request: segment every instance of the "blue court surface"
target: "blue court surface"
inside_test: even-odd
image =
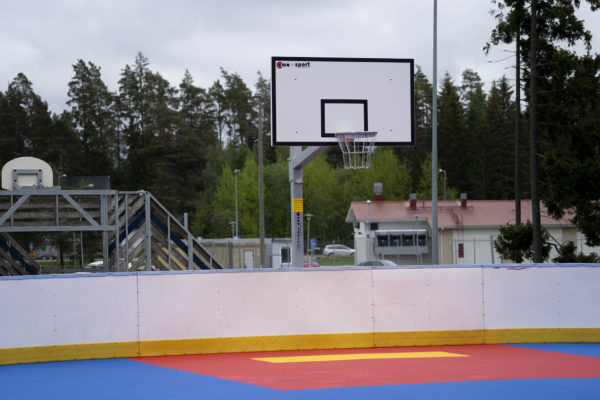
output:
[[[56,362],[0,366],[0,399],[221,399],[225,400],[254,399],[269,400],[324,399],[466,399],[600,399],[600,343],[576,344],[487,345],[299,351],[153,357],[132,359],[112,359]]]

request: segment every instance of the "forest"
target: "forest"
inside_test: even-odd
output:
[[[290,206],[288,168],[289,147],[271,148],[269,133],[270,113],[269,80],[258,71],[256,81],[250,85],[237,74],[223,69],[210,88],[197,86],[188,70],[176,87],[151,68],[151,62],[141,51],[121,71],[117,88],[108,88],[102,79],[101,67],[88,60],[74,60],[72,77],[65,87],[69,100],[61,114],[51,113],[46,102],[34,90],[35,84],[20,72],[0,94],[0,165],[18,156],[35,156],[51,164],[57,177],[65,175],[109,175],[112,190],[150,190],[175,216],[189,213],[193,234],[208,238],[231,237],[230,221],[235,219],[235,181],[238,189],[239,236],[258,237],[258,129],[263,115],[265,219],[266,237],[290,237]],[[439,174],[438,191],[440,198],[457,199],[460,192],[472,199],[502,199],[527,198],[531,196],[529,114],[531,99],[528,28],[525,22],[514,23],[516,12],[527,13],[508,0],[498,3],[498,27],[492,32],[488,46],[511,42],[522,49],[518,76],[514,69],[486,86],[476,71],[467,68],[458,78],[444,73],[438,84],[438,165],[445,173]],[[590,50],[591,35],[584,26],[572,25],[570,34],[540,23],[536,99],[537,135],[535,151],[537,176],[536,185],[546,206],[557,215],[571,208],[580,218],[573,221],[582,227],[591,242],[599,243],[600,210],[596,201],[600,194],[600,58]],[[345,171],[339,150],[333,147],[307,166],[304,173],[304,211],[313,214],[312,232],[320,243],[352,240],[352,229],[344,220],[351,201],[363,201],[373,197],[373,184],[381,181],[385,200],[407,200],[410,192],[416,192],[419,199],[431,199],[432,84],[418,64],[414,74],[415,104],[415,145],[411,147],[382,147],[375,150],[370,170]],[[582,40],[587,46],[586,54],[578,54],[557,42]],[[540,13],[559,11],[541,8]],[[517,75],[520,89],[517,99]]]
[[[192,75],[187,71],[178,87],[173,87],[157,72],[151,70],[149,60],[138,52],[133,64],[123,67],[118,90],[114,93],[103,82],[100,67],[80,59],[73,66],[73,76],[68,85],[68,108],[59,115],[49,113],[47,105],[34,91],[33,84],[22,73],[13,79],[5,93],[0,93],[1,131],[0,163],[25,154],[41,158],[52,165],[57,175],[110,175],[113,190],[149,190],[177,216],[189,212],[194,233],[203,237],[227,237],[231,235],[230,221],[235,219],[235,179],[233,171],[237,170],[239,229],[240,237],[258,237],[258,176],[257,151],[259,107],[263,107],[264,149],[265,230],[267,237],[289,237],[290,211],[288,168],[289,148],[272,148],[269,135],[270,103],[261,99],[269,96],[269,81],[259,74],[252,90],[237,74],[223,70],[210,88],[195,87]],[[502,76],[486,94],[477,72],[466,70],[459,87],[449,75],[444,76],[439,97],[440,111],[440,137],[447,138],[451,135],[462,141],[456,148],[472,147],[473,151],[443,152],[450,140],[440,142],[440,165],[447,173],[448,198],[456,198],[459,191],[468,193],[470,198],[512,198],[514,108],[509,80]],[[344,221],[351,201],[373,198],[373,183],[382,182],[386,200],[407,200],[409,192],[417,192],[422,199],[431,197],[431,108],[432,86],[418,66],[415,76],[416,146],[403,148],[376,148],[370,170],[350,171],[343,169],[340,151],[334,146],[305,169],[305,210],[314,215],[313,226],[321,241],[351,239],[351,228]],[[464,158],[479,153],[481,157]]]

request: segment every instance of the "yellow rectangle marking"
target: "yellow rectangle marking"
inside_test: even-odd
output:
[[[383,353],[369,353],[347,354],[312,355],[306,356],[273,357],[261,358],[251,358],[254,360],[262,361],[272,363],[288,363],[311,362],[338,361],[377,359],[397,359],[420,358],[462,357],[469,357],[467,355],[438,351],[433,351],[431,352],[405,352]]]
[[[293,198],[292,201],[292,212],[303,212],[303,198]]]

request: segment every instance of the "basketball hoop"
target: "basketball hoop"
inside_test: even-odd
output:
[[[344,169],[350,169],[369,168],[372,154],[374,147],[375,137],[378,132],[343,132],[341,133],[335,133],[336,138],[343,155]]]

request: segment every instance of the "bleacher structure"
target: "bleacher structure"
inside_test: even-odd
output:
[[[68,233],[73,235],[94,232],[101,243],[101,259],[93,269],[99,272],[113,272],[163,270],[222,269],[223,267],[198,241],[185,226],[166,209],[152,194],[146,191],[90,190],[64,190],[57,186],[45,186],[41,178],[41,168],[14,168],[6,173],[12,174],[12,185],[4,185],[7,165],[3,168],[3,188],[12,189],[0,191],[0,275],[29,275],[47,273],[41,263],[12,237],[24,232],[50,235],[58,233]],[[18,184],[20,178],[31,174],[38,175],[29,186]]]

